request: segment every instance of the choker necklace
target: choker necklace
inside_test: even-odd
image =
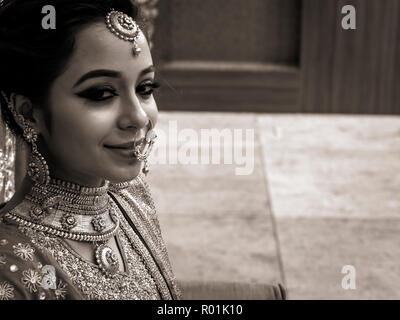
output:
[[[92,242],[94,246],[96,261],[100,268],[106,275],[111,277],[117,274],[119,270],[119,262],[117,256],[109,246],[107,246],[107,241],[116,235],[119,229],[119,221],[116,213],[118,209],[115,204],[107,193],[109,186],[108,180],[103,187],[85,187],[69,182],[64,181],[57,179],[51,179],[49,184],[45,187],[37,183],[34,184],[30,191],[25,198],[32,203],[31,209],[27,215],[21,215],[14,211],[15,208],[6,214],[5,218],[11,219],[19,224],[48,234],[66,239],[85,242]]]

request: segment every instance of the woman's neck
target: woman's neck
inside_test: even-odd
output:
[[[66,172],[62,172],[53,168],[50,167],[51,178],[64,181],[70,182],[77,185],[84,187],[94,188],[104,186],[105,182],[105,180],[101,178],[86,177],[81,174],[83,173],[75,174]]]

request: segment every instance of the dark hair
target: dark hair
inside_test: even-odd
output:
[[[5,5],[0,8],[0,89],[8,95],[12,93],[20,94],[29,98],[36,108],[40,106],[46,108],[48,95],[51,84],[64,70],[74,49],[76,35],[85,25],[104,19],[111,8],[125,13],[137,20],[138,8],[129,0],[11,0],[4,0]],[[22,131],[15,121],[3,98],[0,94],[1,111],[3,120],[13,133],[17,136],[22,136]],[[56,29],[46,30],[42,28],[42,20],[44,16],[41,9],[47,5],[52,5],[56,10]],[[46,125],[50,128],[50,113],[46,119]]]

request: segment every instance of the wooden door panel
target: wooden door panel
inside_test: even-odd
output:
[[[299,34],[301,1],[288,0],[231,0],[227,1],[205,0],[166,0],[159,3],[159,16],[156,23],[154,58],[160,69],[160,77],[164,87],[157,96],[160,110],[211,110],[234,111],[275,111],[279,110],[298,111],[299,81]]]

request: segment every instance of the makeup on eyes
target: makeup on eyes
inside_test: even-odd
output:
[[[137,86],[136,90],[140,95],[140,89],[144,89],[144,91],[142,91],[142,95],[149,96],[152,94],[153,94],[154,90],[160,87],[162,85],[158,82],[154,81],[146,81]]]
[[[92,86],[76,94],[79,97],[94,101],[103,101],[111,98],[117,95],[118,95],[117,92],[112,86],[108,85],[99,85],[95,86]],[[107,93],[108,91],[109,95],[105,96],[104,97],[104,93]]]
[[[95,85],[83,90],[75,95],[79,97],[93,101],[99,102],[107,100],[119,95],[117,91],[113,86],[104,84],[102,85]],[[149,79],[141,82],[135,89],[137,93],[141,95],[144,99],[148,99],[154,92],[154,90],[160,87],[160,83],[151,79]],[[104,94],[108,92],[108,96]]]

